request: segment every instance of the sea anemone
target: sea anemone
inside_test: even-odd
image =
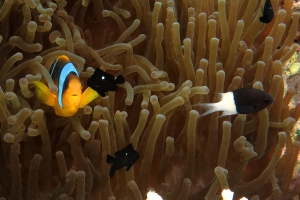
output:
[[[6,0],[1,3],[0,20],[0,114],[1,132],[0,175],[0,199],[111,199],[145,199],[149,187],[165,199],[208,199],[221,198],[221,190],[228,189],[234,192],[234,200],[244,197],[256,199],[287,199],[298,195],[300,191],[300,181],[289,187],[300,146],[298,141],[292,142],[291,132],[300,114],[300,106],[291,107],[289,103],[295,92],[291,87],[285,94],[282,75],[284,63],[297,51],[298,45],[293,43],[297,31],[300,14],[290,11],[294,0],[285,0],[283,5],[279,5],[279,1],[271,0],[275,16],[270,23],[262,23],[259,19],[262,15],[265,1],[253,0],[173,0],[121,0],[117,1],[81,0],[74,1],[58,0]],[[116,92],[108,92],[106,97],[99,97],[71,117],[57,117],[52,107],[43,104],[36,96],[32,81],[44,81],[54,95],[58,90],[49,73],[50,68],[59,55],[67,55],[77,69],[85,89],[87,80],[97,67],[115,76],[122,75],[126,80]],[[263,90],[272,96],[274,103],[258,113],[233,115],[219,118],[219,111],[200,118],[201,109],[198,104],[218,101],[216,93],[225,92],[244,87],[251,87]],[[140,158],[128,172],[125,168],[117,171],[113,179],[109,177],[110,166],[106,163],[106,156],[124,148],[130,143],[139,152]]]

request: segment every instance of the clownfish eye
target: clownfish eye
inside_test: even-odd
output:
[[[73,94],[70,96],[79,96],[77,94]]]

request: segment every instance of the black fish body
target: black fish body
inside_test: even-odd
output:
[[[266,0],[265,3],[263,11],[263,16],[259,18],[260,22],[264,23],[268,23],[271,22],[274,16],[274,13],[273,8],[271,2],[271,0]]]
[[[220,111],[224,111],[220,117],[229,115],[240,114],[247,114],[257,112],[265,108],[270,105],[273,101],[272,97],[267,93],[263,91],[257,89],[251,88],[241,88],[225,93],[219,93],[220,98],[221,96],[221,101],[216,103],[204,103],[199,105],[207,111],[203,113],[199,117],[204,116],[214,112]]]
[[[272,97],[267,93],[263,91],[257,89],[249,88],[241,88],[233,91],[234,99],[236,107],[237,113],[242,114],[247,114],[260,111],[270,105],[273,101]]]
[[[138,160],[139,156],[140,156],[138,152],[134,150],[132,144],[127,145],[124,149],[120,150],[115,153],[115,158],[107,154],[107,158],[106,160],[108,164],[112,164],[109,174],[111,178],[112,177],[115,175],[115,171],[120,169],[124,167],[126,167],[126,171],[128,171],[134,163]]]
[[[98,68],[96,68],[94,73],[87,81],[87,85],[94,90],[100,95],[103,97],[105,97],[105,92],[112,91],[116,91],[118,88],[117,84],[123,84],[125,81],[124,77],[121,75],[119,75],[116,79],[114,75],[113,75],[106,73],[100,69]]]

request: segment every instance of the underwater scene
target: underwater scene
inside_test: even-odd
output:
[[[300,34],[299,30],[300,2],[292,0],[1,0],[0,6],[0,200],[196,200],[259,200],[300,200],[300,124],[298,120],[300,115]]]

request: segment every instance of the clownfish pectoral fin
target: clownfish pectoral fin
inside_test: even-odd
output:
[[[82,96],[82,100],[80,106],[80,108],[83,108],[84,107],[89,103],[98,97],[99,95],[96,91],[89,87],[87,87],[87,89],[83,92]]]
[[[45,104],[50,106],[54,106],[55,104],[55,99],[56,99],[54,94],[51,93],[49,89],[46,85],[39,81],[34,81],[33,83],[35,87],[38,98]]]

